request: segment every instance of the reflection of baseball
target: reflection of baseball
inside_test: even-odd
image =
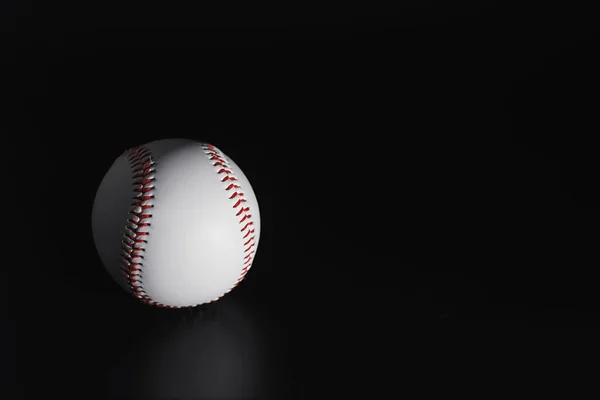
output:
[[[257,200],[248,179],[237,165],[214,145],[183,139],[166,139],[151,142],[128,150],[117,158],[103,179],[96,194],[92,215],[92,226],[94,241],[102,262],[112,277],[124,288],[145,303],[163,307],[175,308],[193,306],[218,300],[241,282],[252,265],[259,241],[260,219]]]

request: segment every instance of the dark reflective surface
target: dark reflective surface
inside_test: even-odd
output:
[[[269,329],[269,320],[260,321],[256,312],[241,309],[234,301],[222,303],[218,310],[213,309],[181,314],[176,318],[168,318],[130,338],[134,343],[119,356],[108,374],[108,388],[110,393],[144,397],[196,396],[202,398],[252,398],[265,395],[276,385],[276,378],[272,372],[285,366],[285,358],[275,356],[283,352],[274,352],[265,334]]]

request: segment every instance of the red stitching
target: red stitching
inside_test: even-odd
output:
[[[249,222],[245,225],[244,226],[241,230],[241,232],[245,231],[248,227],[254,224],[252,220],[251,222]]]
[[[126,227],[123,233],[122,248],[122,265],[121,269],[125,282],[131,293],[144,303],[163,308],[186,308],[181,306],[171,306],[156,302],[149,297],[143,288],[143,263],[145,247],[150,232],[140,231],[144,227],[151,226],[152,215],[149,211],[153,208],[155,174],[155,164],[150,149],[141,146],[130,149],[123,154],[128,160],[132,169],[134,198],[128,214]]]
[[[238,200],[237,201],[233,206],[233,208],[237,208],[241,203],[246,202],[246,199],[243,198]]]
[[[225,189],[226,193],[235,188],[234,193],[227,197],[231,200],[236,200],[232,207],[236,212],[236,216],[241,218],[238,223],[243,226],[240,231],[245,232],[242,243],[244,247],[243,267],[239,277],[232,287],[212,302],[217,301],[236,287],[245,277],[252,264],[254,257],[256,242],[256,238],[254,229],[250,229],[254,224],[250,211],[250,207],[241,205],[248,202],[240,185],[238,184],[231,167],[225,159],[221,151],[211,144],[202,145],[202,146],[210,161],[214,161],[213,166],[219,170],[216,170],[217,175],[225,174],[221,182],[233,181]]]
[[[240,216],[243,212],[245,212],[249,211],[249,207],[242,207],[236,214],[236,216]]]

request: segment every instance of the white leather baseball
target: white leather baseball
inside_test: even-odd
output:
[[[194,306],[216,301],[237,286],[251,268],[258,245],[260,233],[260,218],[257,199],[247,178],[235,162],[213,145],[185,139],[165,139],[151,142],[128,150],[116,159],[104,177],[97,191],[92,212],[92,229],[94,241],[101,260],[111,277],[125,289],[144,302],[161,307],[177,308]]]

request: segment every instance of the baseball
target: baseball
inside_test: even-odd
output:
[[[93,239],[101,261],[112,278],[124,289],[145,303],[160,307],[174,308],[191,307],[216,301],[236,287],[244,278],[252,266],[258,245],[260,233],[260,216],[256,196],[247,178],[235,162],[213,145],[185,139],[164,139],[131,148],[118,157],[105,175],[98,188],[93,205],[92,224]]]

